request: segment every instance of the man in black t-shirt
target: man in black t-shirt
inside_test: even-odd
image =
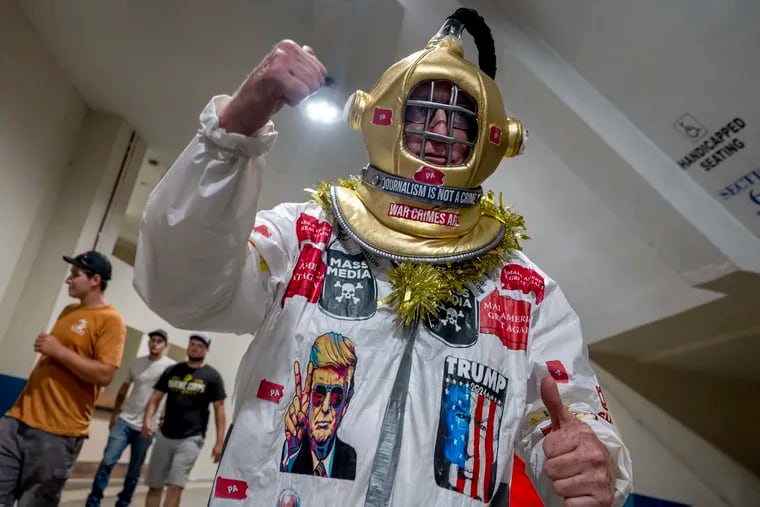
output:
[[[226,425],[224,403],[226,396],[223,381],[218,371],[204,362],[212,339],[202,333],[196,333],[190,336],[187,352],[188,360],[167,368],[155,385],[147,406],[142,432],[151,437],[154,431],[152,423],[153,416],[163,396],[167,395],[164,419],[157,434],[146,480],[149,490],[145,507],[159,507],[164,485],[167,489],[163,507],[179,507],[181,495],[189,474],[203,446],[209,418],[209,403],[214,405],[216,436],[216,443],[211,454],[215,463],[220,460]]]

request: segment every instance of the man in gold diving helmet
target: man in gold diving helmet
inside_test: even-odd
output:
[[[525,147],[526,133],[521,121],[507,116],[495,80],[495,50],[489,28],[474,10],[458,9],[423,49],[389,67],[370,92],[354,92],[344,110],[349,125],[363,133],[369,159],[358,177],[318,185],[308,202],[257,210],[264,156],[277,138],[271,118],[283,105],[295,106],[324,85],[327,71],[309,47],[281,40],[231,96],[215,96],[201,114],[199,131],[148,199],[141,226],[134,285],[151,308],[177,327],[255,335],[238,371],[236,416],[219,469],[210,506],[224,505],[230,498],[273,506],[283,491],[310,506],[505,505],[516,451],[545,505],[622,505],[631,488],[631,459],[601,398],[601,389],[588,361],[578,319],[556,283],[520,252],[523,218],[480,187],[505,157],[517,156]],[[461,38],[465,29],[473,35],[479,54],[478,66],[465,59]],[[309,435],[330,435],[317,441]]]

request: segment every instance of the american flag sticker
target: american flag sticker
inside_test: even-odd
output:
[[[441,403],[434,459],[434,473],[437,484],[443,488],[456,491],[468,497],[487,503],[491,500],[495,491],[500,424],[505,402],[508,381],[506,377],[491,367],[466,359],[448,356],[445,365],[441,398]]]

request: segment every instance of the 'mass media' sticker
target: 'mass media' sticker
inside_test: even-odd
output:
[[[470,290],[466,288],[461,291],[453,291],[454,301],[450,303],[440,304],[436,315],[425,319],[424,325],[437,337],[449,345],[455,347],[468,347],[476,343],[479,335],[478,324],[478,306],[475,294]]]
[[[331,245],[327,252],[326,271],[325,280],[319,301],[319,306],[322,311],[334,317],[350,320],[362,320],[370,318],[377,312],[377,288],[375,278],[362,251],[352,253],[345,251],[337,241]]]

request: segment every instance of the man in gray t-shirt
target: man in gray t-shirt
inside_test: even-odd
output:
[[[156,382],[165,370],[176,362],[163,355],[168,343],[168,336],[165,330],[159,329],[149,333],[149,355],[137,358],[130,366],[128,378],[121,386],[115,401],[113,414],[110,421],[110,432],[104,455],[93,482],[92,489],[86,501],[86,507],[99,507],[105,489],[108,484],[111,472],[127,446],[131,446],[129,464],[123,488],[118,497],[115,507],[125,507],[129,505],[139,480],[140,470],[152,441],[152,437],[146,437],[141,434],[145,409]],[[127,399],[130,384],[132,389]]]

